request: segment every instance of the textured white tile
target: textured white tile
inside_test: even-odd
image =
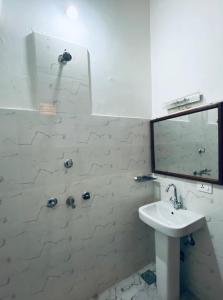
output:
[[[138,219],[138,207],[153,200],[153,183],[138,184],[132,179],[136,175],[146,174],[150,169],[149,154],[149,135],[148,122],[143,120],[88,116],[78,116],[68,113],[61,113],[54,116],[48,116],[35,112],[0,110],[0,236],[0,298],[26,300],[30,299],[65,300],[86,300],[106,289],[154,259],[154,240],[153,231]],[[46,206],[48,197],[58,197],[58,205],[54,210]],[[76,209],[68,208],[65,203],[67,196],[73,196],[76,201]],[[75,166],[67,171],[63,165],[65,158],[72,158]],[[87,191],[91,192],[91,199],[85,202],[80,196]],[[8,130],[2,130],[6,123]]]
[[[89,300],[160,300],[157,293],[157,289],[155,284],[147,285],[140,275],[145,271],[149,269],[151,270],[155,270],[155,264],[150,264],[145,267],[138,272],[123,280],[111,287],[101,294]],[[181,300],[197,300],[190,292],[186,292],[182,295]]]
[[[28,68],[29,79],[30,85],[29,89],[31,98],[35,108],[38,109],[44,105],[53,105],[57,112],[71,112],[76,115],[85,114],[91,114],[90,84],[89,81],[89,61],[87,49],[65,41],[48,36],[33,32],[32,34],[27,37],[27,46]],[[65,65],[60,64],[58,61],[58,57],[65,49],[72,54],[72,60]]]

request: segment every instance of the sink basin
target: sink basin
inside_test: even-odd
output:
[[[205,218],[204,216],[191,211],[182,209],[176,210],[173,208],[172,204],[166,201],[161,201],[152,203],[139,208],[139,216],[142,221],[156,230],[170,237],[182,237],[188,235],[197,230],[203,226],[205,222]]]
[[[155,229],[156,267],[157,287],[159,299],[164,300],[180,300],[180,283],[179,279],[180,269],[180,238],[186,235],[188,235],[202,227],[205,223],[205,218],[204,216],[188,210],[180,209],[178,210],[174,209],[171,203],[167,201],[160,201],[146,205],[139,208],[139,218],[145,223]]]

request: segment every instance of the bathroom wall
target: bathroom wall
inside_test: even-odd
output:
[[[132,0],[109,1],[93,0],[70,1],[66,0],[50,0],[46,1],[24,0],[20,1],[14,0],[2,0],[0,12],[0,43],[1,59],[0,72],[5,75],[0,77],[0,108],[38,109],[38,103],[34,98],[30,76],[30,62],[27,52],[27,38],[33,31],[58,38],[87,48],[89,52],[91,81],[92,110],[94,114],[149,118],[151,114],[150,75],[149,39],[145,38],[149,36],[149,2],[145,0],[136,1]],[[79,15],[77,19],[69,19],[65,13],[65,9],[71,4],[75,4]],[[60,53],[55,53],[56,60]],[[59,51],[64,51],[64,45]]]
[[[0,110],[0,299],[37,300],[43,299],[52,300],[87,300],[154,260],[154,245],[153,232],[138,219],[138,207],[153,200],[153,183],[135,183],[133,177],[138,174],[147,174],[150,167],[149,159],[149,137],[148,122],[139,119],[86,116],[77,116],[67,113],[60,113],[51,116],[33,112],[10,110]],[[58,205],[53,209],[45,206],[49,197],[57,197]],[[66,204],[67,196],[73,196],[76,201],[76,209],[68,208]],[[66,170],[63,165],[66,158],[73,158],[74,167]],[[87,191],[91,193],[91,200],[82,200],[81,195]]]
[[[151,53],[152,75],[152,96],[153,117],[161,116],[167,114],[165,107],[165,102],[198,91],[204,95],[206,103],[222,100],[223,94],[223,80],[221,72],[223,63],[222,55],[223,49],[222,14],[223,4],[221,0],[203,1],[151,0]],[[160,176],[156,188],[156,194],[159,199],[169,200],[165,190],[168,183],[175,183],[184,200],[185,207],[206,215],[207,224],[205,228],[194,234],[196,243],[195,247],[184,247],[185,261],[182,265],[184,286],[188,288],[202,300],[222,299],[223,287],[223,247],[222,243],[223,187],[213,185],[213,194],[205,194],[198,191],[196,182]]]
[[[88,300],[112,285],[154,260],[154,240],[153,231],[138,219],[138,207],[153,200],[153,183],[136,183],[132,178],[137,175],[148,174],[150,170],[149,123],[145,119],[98,116],[91,116],[89,54],[86,48],[47,35],[34,32],[26,36],[25,43],[27,66],[27,78],[17,82],[15,88],[10,90],[8,80],[21,79],[17,74],[20,62],[9,68],[5,78],[1,77],[2,84],[0,101],[7,100],[20,101],[27,92],[25,82],[29,82],[29,90],[38,109],[31,110],[4,108],[0,108],[0,299],[37,300],[43,299],[52,300]],[[57,54],[66,47],[72,51],[73,61],[62,67],[57,61]],[[58,198],[58,205],[54,208],[47,207],[47,200],[52,197]],[[73,195],[76,202],[76,208],[67,207],[66,198]],[[64,168],[64,160],[72,158],[75,165],[70,169]],[[87,201],[82,199],[83,192],[91,192],[91,199]],[[20,47],[14,47],[9,52],[17,58],[16,49],[22,55]],[[9,53],[3,52],[3,63]],[[121,89],[128,92],[128,88],[124,84]],[[12,12],[16,13],[16,2]]]
[[[161,0],[150,0],[151,10],[150,18],[151,34],[152,95],[153,103],[153,115],[158,116],[166,113],[164,103],[169,101],[198,91],[204,95],[204,100],[208,103],[222,100],[223,90],[223,80],[221,72],[223,65],[222,55],[223,49],[223,22],[222,18],[223,2],[220,0],[195,0],[182,1],[172,0],[163,1]]]

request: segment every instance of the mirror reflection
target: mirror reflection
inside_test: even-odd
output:
[[[218,107],[193,113],[189,113],[181,116],[159,121],[153,123],[154,129],[154,155],[155,171],[165,172],[205,178],[216,180],[219,178],[218,161]]]

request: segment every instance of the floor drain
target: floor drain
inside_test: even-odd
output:
[[[145,272],[141,274],[142,279],[149,285],[154,284],[152,283],[156,283],[156,276],[154,272],[150,270],[149,270],[145,271]]]

